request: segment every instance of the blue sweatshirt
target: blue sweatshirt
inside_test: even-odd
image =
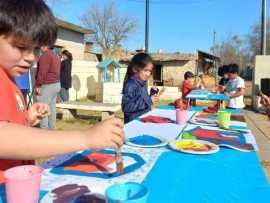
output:
[[[131,76],[124,85],[123,89],[122,106],[122,110],[124,113],[124,122],[127,123],[147,112],[151,110],[151,105],[152,103],[151,98],[148,93],[146,86],[146,82],[139,79],[135,76]]]

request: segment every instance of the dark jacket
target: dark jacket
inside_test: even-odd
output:
[[[219,85],[224,86],[226,86],[227,82],[228,84],[229,79],[222,77],[219,82]]]
[[[51,84],[59,82],[60,66],[60,60],[58,56],[51,50],[49,50],[42,54],[42,55],[39,59],[37,68],[36,81],[36,87],[40,87],[45,84]]]
[[[152,103],[151,98],[148,93],[147,90],[146,86],[146,82],[140,80],[134,76],[133,76],[128,79],[124,85],[123,89],[122,106],[122,110],[124,113],[124,121],[125,123],[129,122],[147,112],[151,110],[151,105]]]
[[[72,84],[72,78],[71,74],[72,68],[72,62],[68,59],[66,59],[61,62],[60,77],[61,88],[63,88],[67,89],[71,88]]]

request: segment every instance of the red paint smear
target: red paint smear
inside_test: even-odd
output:
[[[221,132],[220,131],[204,129],[194,129],[196,130],[192,131],[192,135],[197,137],[200,138],[204,138],[220,140],[227,141],[235,142],[236,141],[237,143],[238,139],[237,137],[227,137],[220,135]]]
[[[85,157],[85,159],[74,163],[72,165],[64,167],[64,170],[67,170],[76,171],[88,173],[102,171],[108,171],[113,170],[107,166],[115,161],[115,157],[111,155],[106,154],[94,153],[93,153]]]
[[[4,172],[0,170],[0,184],[3,184],[5,181],[4,176]]]
[[[208,118],[208,116],[213,114],[214,113],[210,113],[202,112],[197,115],[195,116],[198,118]]]

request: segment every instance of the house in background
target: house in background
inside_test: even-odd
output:
[[[88,29],[65,21],[60,19],[56,19],[56,21],[58,28],[58,34],[56,42],[54,48],[55,52],[60,53],[64,49],[66,49],[72,53],[74,60],[83,60],[94,61],[98,61],[97,56],[96,54],[92,52],[93,43],[85,41],[85,35],[88,35],[92,33],[92,31]]]
[[[180,87],[183,81],[183,76],[186,71],[190,71],[197,75],[200,74],[207,74],[209,75],[213,73],[214,68],[214,64],[219,63],[220,59],[214,55],[201,51],[197,51],[195,54],[191,53],[149,53],[153,59],[155,67],[153,71],[153,75],[150,81],[150,85],[155,83],[157,86]],[[132,57],[137,53],[131,53],[124,55],[120,58],[120,62],[126,66],[130,61]]]

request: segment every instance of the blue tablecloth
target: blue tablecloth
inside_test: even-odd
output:
[[[200,112],[209,107],[205,106],[190,106],[190,110],[189,108],[190,111]],[[172,105],[161,105],[157,107],[158,109],[169,110],[175,110],[175,107]],[[238,114],[242,113],[242,110],[241,109],[237,109],[227,108],[223,110],[226,111],[230,112],[234,114]]]
[[[270,203],[270,188],[257,157],[256,152],[245,153],[229,149],[220,149],[222,150],[218,153],[210,155],[199,156],[188,154],[184,154],[172,151],[163,154],[159,159],[151,171],[145,179],[144,184],[150,189],[149,203],[155,203],[159,202],[174,203],[186,202],[191,203],[199,203],[203,202],[210,203],[230,203]]]
[[[211,155],[198,155],[186,154],[173,151],[165,151],[158,158],[153,167],[143,180],[143,184],[146,185],[150,192],[148,203],[178,203],[182,202],[193,203],[264,203],[270,203],[270,187],[264,174],[263,169],[255,152],[242,152],[230,149],[221,148],[219,152]],[[0,185],[0,203],[2,203],[1,197],[4,198],[4,190]],[[175,108],[169,105],[163,105],[161,108],[170,110]],[[71,179],[70,183],[76,184],[76,179]],[[47,192],[41,192],[41,197]],[[108,178],[102,181],[110,181]],[[57,181],[57,175],[54,180]],[[67,180],[70,177],[66,176]]]

